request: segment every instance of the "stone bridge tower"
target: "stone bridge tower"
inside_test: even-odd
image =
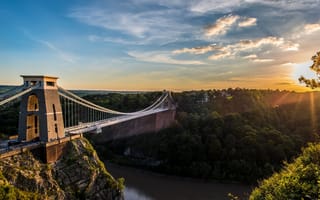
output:
[[[30,76],[22,75],[24,82],[25,87],[36,86],[38,87],[22,96],[20,107],[19,120],[19,124],[18,141],[28,141],[39,140],[43,142],[49,142],[65,137],[63,118],[61,106],[58,92],[57,81],[58,77],[42,76]]]

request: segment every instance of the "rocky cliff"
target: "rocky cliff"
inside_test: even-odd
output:
[[[107,171],[104,165],[99,159],[95,151],[89,142],[86,139],[82,138],[68,143],[62,157],[54,163],[50,164],[45,164],[38,160],[29,151],[23,154],[0,160],[0,199],[75,199],[123,199],[122,191],[123,187],[123,179],[115,180]]]

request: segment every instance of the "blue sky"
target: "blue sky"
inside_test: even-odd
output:
[[[125,1],[107,0],[78,1],[72,0],[41,1],[31,0],[26,3],[16,0],[3,0],[0,7],[0,84],[21,84],[20,74],[41,74],[59,76],[61,86],[72,89],[157,90],[165,89],[180,90],[226,88],[231,87],[295,89],[301,91],[304,87],[298,85],[297,78],[301,75],[311,76],[308,66],[312,55],[319,50],[320,18],[320,0],[282,0],[277,1],[269,0],[200,0],[196,1],[174,0],[129,0]]]

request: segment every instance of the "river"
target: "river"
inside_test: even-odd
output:
[[[121,166],[107,162],[106,167],[111,174],[116,178],[122,177],[125,178],[125,187],[124,194],[125,200],[224,200],[224,199],[228,200],[228,193],[242,197],[239,199],[247,199],[248,195],[252,189],[252,187],[248,185],[229,183],[206,182],[201,180],[179,177],[164,175],[142,170],[129,167]]]

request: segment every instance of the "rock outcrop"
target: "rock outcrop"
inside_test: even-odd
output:
[[[25,196],[22,198],[33,199],[57,199],[61,200],[68,199],[123,199],[122,191],[123,187],[123,179],[115,180],[107,171],[103,163],[101,162],[91,144],[85,139],[81,138],[68,143],[62,157],[54,163],[50,164],[45,164],[38,160],[29,151],[23,154],[0,160],[0,199],[13,199],[6,196],[18,194]],[[17,195],[15,199],[21,199]]]

